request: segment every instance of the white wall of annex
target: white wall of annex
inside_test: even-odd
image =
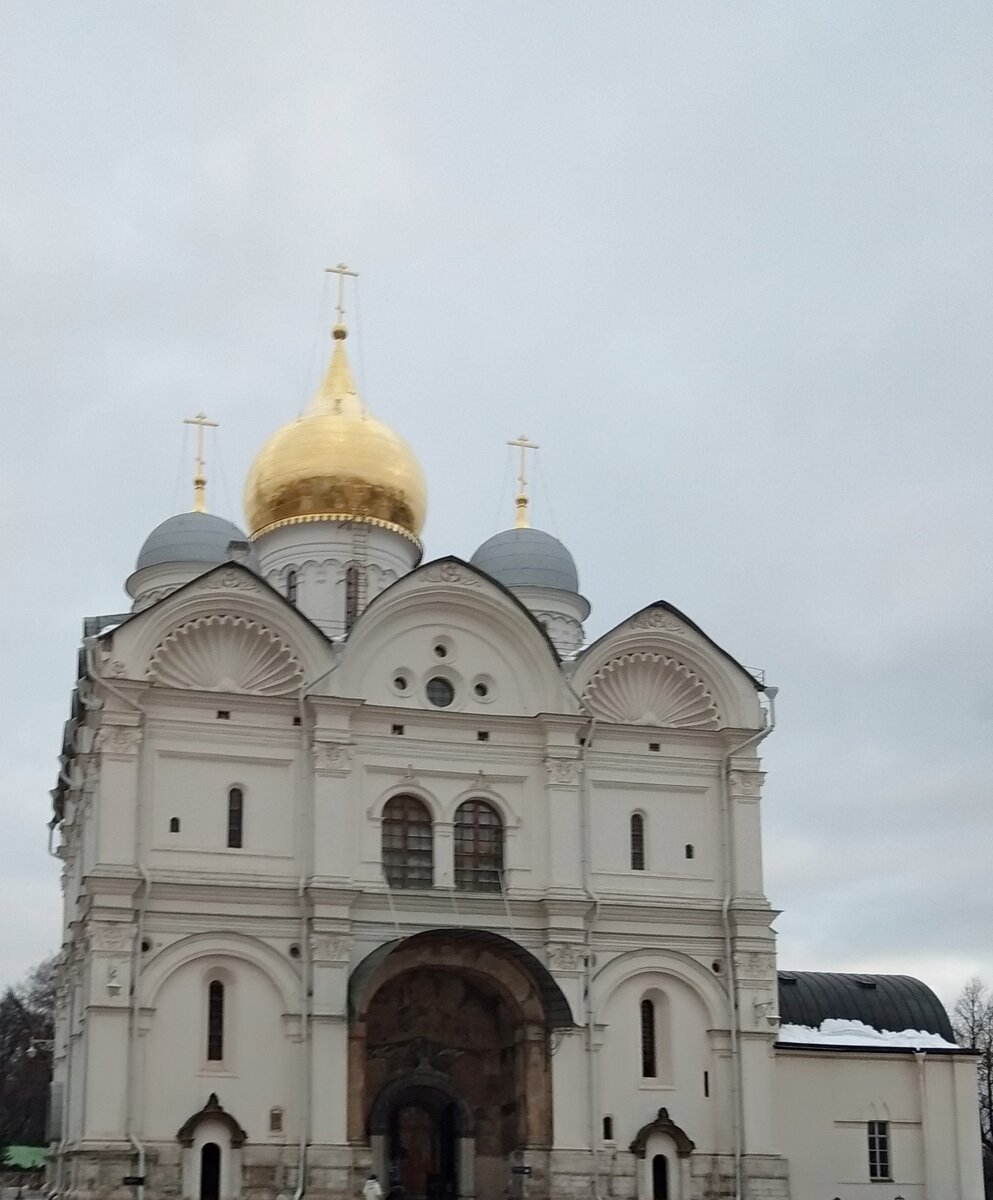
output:
[[[211,1093],[216,1093],[223,1107],[244,1127],[251,1142],[282,1141],[283,1136],[269,1137],[269,1112],[274,1106],[284,1109],[284,1131],[294,1135],[299,1088],[293,1085],[299,1052],[293,1015],[285,1013],[279,990],[257,965],[226,954],[207,954],[178,966],[164,981],[151,1001],[142,1040],[144,1069],[144,1134],[151,1140],[174,1139],[181,1124],[204,1105]],[[207,1060],[208,984],[216,978],[224,983],[224,1048],[221,1062]]]

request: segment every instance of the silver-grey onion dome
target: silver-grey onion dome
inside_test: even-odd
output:
[[[135,572],[154,566],[176,563],[203,563],[205,568],[224,562],[228,557],[228,544],[233,541],[247,542],[247,535],[231,522],[212,514],[193,511],[174,515],[157,526],[146,539],[138,555]],[[248,555],[247,566],[257,569],[256,555],[253,547]]]
[[[542,587],[579,593],[578,573],[572,555],[560,541],[549,534],[537,529],[524,527],[506,530],[491,537],[476,550],[471,559],[471,564],[507,588],[524,587]]]

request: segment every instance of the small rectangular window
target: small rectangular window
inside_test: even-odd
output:
[[[602,1120],[603,1140],[608,1142],[614,1140],[613,1117],[609,1115],[605,1115]]]
[[[489,731],[477,731],[477,741],[482,742],[488,742],[490,737]]]
[[[270,1110],[269,1119],[269,1129],[271,1133],[283,1133],[283,1108],[275,1107]]]
[[[882,1121],[870,1121],[867,1128],[868,1142],[869,1178],[874,1181],[888,1181],[892,1178],[890,1162],[890,1155],[888,1122]]]
[[[221,720],[230,720],[230,710],[217,710],[216,715],[216,719]]]
[[[641,1001],[640,1010],[642,1078],[657,1078],[657,1071],[656,1037],[655,1016],[655,1005],[651,999],[647,998]]]
[[[649,751],[654,752],[660,752],[660,742],[652,742],[648,744]]]
[[[178,833],[180,830],[180,820],[176,817],[170,818],[169,827],[170,833]]]
[[[704,1069],[703,1076],[703,1093],[705,1098],[709,1098],[710,1093],[709,1084],[709,1072]]]
[[[403,724],[393,724],[391,728],[391,734],[394,736],[404,736],[405,728]]]
[[[695,849],[693,844],[686,844],[684,848],[684,852],[686,860],[692,860],[695,856]]]
[[[294,716],[292,720],[293,726],[298,727],[301,725],[301,718],[298,716]]]

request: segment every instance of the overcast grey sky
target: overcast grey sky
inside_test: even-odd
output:
[[[914,972],[950,1000],[972,972],[993,981],[991,449],[993,445],[993,7],[982,2],[627,2],[129,3],[0,3],[0,349],[4,382],[4,686],[0,983],[16,978],[59,943],[58,865],[45,854],[45,828],[83,614],[120,610],[123,582],[149,529],[190,500],[182,420],[202,408],[222,426],[210,449],[209,506],[240,523],[243,476],[263,440],[307,401],[325,360],[330,316],[323,268],[343,259],[361,271],[351,350],[368,405],[402,432],[422,459],[429,486],[428,556],[470,552],[512,516],[505,441],[523,431],[542,446],[534,519],[573,549],[596,635],[650,601],[664,597],[780,688],[778,730],[766,745],[766,889],[777,908],[781,966]]]

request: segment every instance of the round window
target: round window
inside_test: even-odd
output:
[[[484,698],[488,696],[489,692],[489,686],[484,682],[477,682],[474,687],[474,692],[477,697]]]
[[[408,681],[406,677],[401,675],[399,675],[393,678],[393,684],[396,690],[403,692],[408,690]]]
[[[425,689],[426,696],[430,703],[438,707],[447,707],[452,704],[455,695],[453,685],[447,680],[440,677],[433,677],[428,682]]]

